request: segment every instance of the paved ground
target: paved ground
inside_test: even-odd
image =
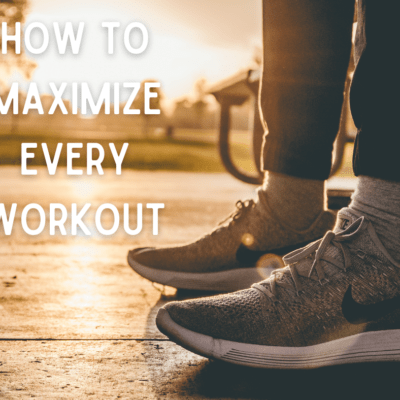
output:
[[[396,365],[365,365],[300,372],[268,371],[237,367],[207,360],[191,354],[167,340],[155,327],[154,318],[158,308],[167,301],[203,295],[167,288],[164,294],[133,272],[126,264],[126,253],[132,247],[153,244],[182,243],[193,239],[210,229],[230,211],[235,200],[254,196],[253,188],[222,174],[157,173],[126,171],[118,178],[110,171],[103,177],[67,177],[64,170],[50,179],[42,168],[37,177],[21,177],[17,167],[1,167],[0,172],[1,201],[8,209],[13,202],[19,205],[12,235],[7,237],[1,230],[0,245],[0,399],[38,398],[43,399],[118,399],[266,398],[270,399],[350,397],[364,398],[373,395],[384,397],[385,390],[395,390],[400,367]],[[160,212],[160,235],[154,239],[151,229],[151,213],[144,209],[143,232],[133,239],[120,230],[108,239],[98,235],[87,237],[49,236],[47,226],[43,234],[31,238],[20,227],[21,208],[28,203],[39,203],[48,212],[49,203],[61,203],[68,207],[75,202],[79,205],[90,202],[94,211],[102,203],[114,203],[122,213],[123,202],[133,206],[139,203],[164,202],[166,208]],[[87,224],[93,230],[93,212],[88,215]],[[30,222],[32,228],[38,222],[33,215]],[[136,220],[132,214],[132,228]]]

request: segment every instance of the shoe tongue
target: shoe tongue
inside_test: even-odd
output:
[[[349,227],[352,223],[359,219],[361,215],[348,208],[343,208],[338,212],[337,217],[336,224],[333,230],[335,233],[339,233],[343,231]],[[307,276],[314,259],[305,258],[305,259],[298,261],[296,265],[296,268],[299,274],[303,276]],[[340,250],[336,247],[330,244],[325,250],[324,255],[333,258],[342,263],[344,262],[342,254]],[[324,263],[324,269],[329,275],[335,273],[337,267],[333,267],[330,263]],[[280,277],[281,282],[290,281],[290,272],[288,271]]]
[[[338,213],[335,227],[333,231],[337,233],[341,232],[348,228],[351,224],[361,217],[358,213],[348,208],[343,208]],[[296,267],[298,274],[302,276],[308,276],[313,259],[306,258],[297,262]],[[337,247],[330,245],[325,250],[324,255],[328,257],[333,258],[342,263],[344,263],[343,256],[341,252]],[[278,282],[287,283],[292,282],[289,270],[285,270],[285,273],[282,269],[282,273],[277,279]],[[324,270],[328,275],[328,276],[336,273],[337,269],[336,267],[329,263],[324,263]],[[314,277],[316,277],[316,271],[313,272]]]
[[[348,208],[343,208],[338,212],[335,226],[333,230],[336,234],[343,231],[349,227],[352,223],[359,219],[361,215],[359,215],[354,211]]]

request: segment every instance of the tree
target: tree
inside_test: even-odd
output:
[[[25,78],[29,80],[33,72],[36,67],[36,63],[28,58],[23,51],[23,47],[21,45],[21,54],[15,54],[15,41],[7,41],[7,55],[0,54],[0,85],[2,90],[7,89],[7,78],[12,74],[13,70],[17,70],[22,73]],[[28,7],[28,0],[0,0],[0,23],[6,22],[7,24],[9,34],[14,34],[15,30],[15,26],[17,22],[23,24]],[[2,43],[2,29],[0,29],[0,43]]]
[[[210,128],[213,124],[213,114],[210,108],[210,95],[208,91],[208,83],[206,78],[200,78],[195,82],[194,87],[195,98],[191,105],[191,108],[194,116],[195,122],[195,127],[203,129]]]
[[[151,92],[157,93],[157,97],[150,98],[150,109],[157,109],[161,110],[160,115],[145,114],[145,83],[153,83],[157,81],[153,80],[149,80],[145,80],[141,82],[141,86],[137,96],[133,103],[133,108],[139,109],[142,117],[142,134],[147,137],[149,134],[149,128],[152,117],[156,117],[159,119],[163,116],[163,112],[161,104],[163,98],[163,94],[160,88],[155,87],[151,89]]]
[[[0,54],[0,95],[8,90],[7,78],[12,74],[14,70],[21,72],[25,79],[30,80],[33,72],[36,67],[36,63],[25,56],[22,45],[20,54],[16,54],[15,41],[7,41],[7,54]],[[22,24],[24,21],[28,6],[28,0],[0,0],[0,46],[2,46],[2,24],[3,22],[7,23],[8,33],[13,35],[15,32],[15,27],[17,22]],[[15,134],[17,127],[17,122],[19,117],[19,113],[15,115],[11,113],[11,132]]]

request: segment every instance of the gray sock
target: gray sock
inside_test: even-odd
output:
[[[268,199],[268,203],[278,220],[295,230],[303,230],[309,227],[326,207],[324,181],[305,179],[267,171],[264,180],[262,191],[266,193]]]
[[[363,176],[358,177],[357,189],[353,195],[349,208],[361,213],[372,222],[379,238],[389,253],[396,261],[400,262],[400,182],[394,182]]]

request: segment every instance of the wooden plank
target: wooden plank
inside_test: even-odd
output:
[[[91,203],[95,207],[102,203],[113,203],[121,211],[124,202],[134,205],[139,202],[165,202],[165,209],[160,212],[160,235],[152,236],[152,214],[145,215],[143,232],[135,237],[127,236],[121,229],[111,237],[97,235],[89,237],[82,236],[74,237],[50,236],[48,230],[39,236],[27,236],[20,227],[21,211],[17,212],[12,236],[1,236],[0,257],[0,338],[114,338],[163,338],[155,326],[154,319],[158,308],[167,301],[149,282],[132,271],[126,262],[127,251],[135,247],[173,244],[191,241],[209,231],[233,209],[236,200],[254,195],[254,188],[239,182],[225,174],[162,173],[126,171],[119,177],[109,170],[104,177],[68,177],[63,170],[57,177],[49,177],[44,168],[40,168],[38,176],[22,177],[18,167],[3,167],[1,173],[2,200],[8,209],[13,202],[21,206],[28,203],[37,203],[43,206],[48,215],[49,203],[61,203],[65,205],[78,201]],[[174,296],[175,290],[171,288],[166,291],[169,296]],[[33,216],[31,224],[39,222]]]
[[[0,363],[0,398],[5,400],[19,398],[60,399],[92,398],[111,399],[121,398],[138,399],[160,399],[169,394],[168,398],[178,398],[178,393],[182,394],[190,390],[190,378],[198,367],[208,363],[205,359],[192,354],[169,342],[149,341],[71,341],[53,342],[49,341],[29,342],[1,342]]]
[[[169,399],[173,400],[186,399],[283,399],[306,398],[311,400],[325,398],[331,399],[352,398],[382,398],[382,394],[394,394],[398,392],[399,363],[368,363],[303,371],[267,370],[241,367],[221,362],[213,362],[195,355],[168,341],[116,341],[8,342],[0,341],[0,398],[5,400],[30,398],[47,399]],[[333,381],[341,383],[332,385]]]

